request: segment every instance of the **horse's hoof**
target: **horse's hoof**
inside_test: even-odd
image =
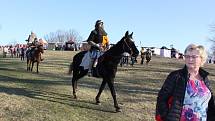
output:
[[[72,98],[77,99],[77,96],[75,95],[72,96],[74,97]]]
[[[101,102],[96,102],[96,105],[101,105]]]
[[[97,98],[96,101],[96,105],[101,105],[101,103]]]
[[[116,114],[118,112],[122,112],[121,108],[117,107],[116,110]]]
[[[98,100],[96,100],[96,105],[101,105],[101,102]]]

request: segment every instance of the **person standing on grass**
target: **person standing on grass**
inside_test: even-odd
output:
[[[213,93],[210,85],[208,77],[209,73],[202,68],[207,59],[207,55],[206,51],[204,47],[200,45],[191,44],[186,47],[184,54],[185,56],[185,66],[181,69],[171,72],[167,77],[163,85],[158,94],[156,108],[156,121],[215,121],[215,105]]]
[[[143,52],[145,52],[144,47],[141,47],[141,52],[140,50],[141,54],[141,63],[139,64],[143,64],[144,62],[145,57],[145,53]]]
[[[21,49],[21,55],[20,53],[21,61],[24,61],[25,55],[25,48],[23,46]]]

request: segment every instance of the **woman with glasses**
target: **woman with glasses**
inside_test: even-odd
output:
[[[200,45],[191,44],[186,47],[184,54],[185,60],[185,66],[181,69],[171,72],[167,77],[163,85],[158,94],[157,100],[156,111],[156,120],[159,121],[215,121],[215,106],[214,97],[209,83],[209,79],[206,77],[210,74],[202,68],[207,59],[207,55],[206,51],[204,47]]]

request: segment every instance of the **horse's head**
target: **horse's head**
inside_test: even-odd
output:
[[[39,45],[37,46],[38,52],[44,53],[44,49],[43,45]]]
[[[129,53],[130,55],[134,57],[138,56],[139,52],[138,49],[137,49],[132,37],[133,33],[133,31],[130,35],[129,33],[128,30],[125,34],[125,35],[122,40],[123,42],[123,49],[124,51]]]

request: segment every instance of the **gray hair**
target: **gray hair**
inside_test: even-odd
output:
[[[202,67],[205,63],[207,59],[207,53],[205,48],[203,48],[205,47],[201,45],[189,44],[186,48],[184,52],[184,55],[188,54],[186,53],[194,50],[197,50],[198,51],[200,56],[202,59],[201,65]]]

